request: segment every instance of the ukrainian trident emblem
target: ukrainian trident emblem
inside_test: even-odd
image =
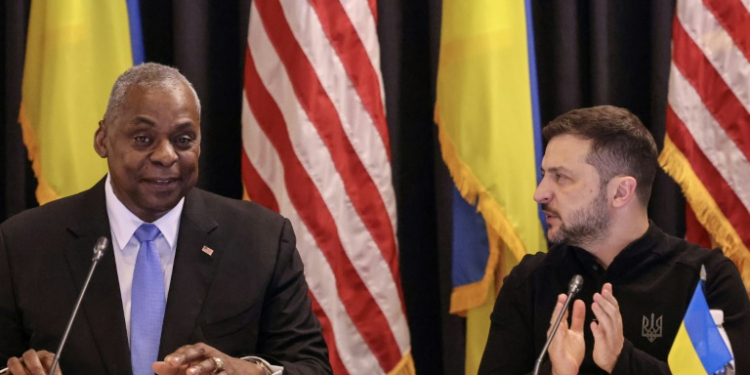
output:
[[[663,316],[659,316],[657,319],[652,312],[650,320],[647,316],[642,316],[642,336],[646,338],[651,342],[658,338],[662,338],[662,326]]]

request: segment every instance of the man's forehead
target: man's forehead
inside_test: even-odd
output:
[[[547,145],[547,149],[544,154],[544,158],[572,160],[585,160],[586,156],[588,156],[592,141],[589,139],[585,139],[567,134],[552,138]]]
[[[197,110],[198,106],[197,99],[186,85],[182,84],[179,86],[132,86],[125,94],[122,107],[123,110],[139,110],[152,107],[155,102],[174,104],[174,109],[185,110]]]
[[[122,105],[113,112],[113,116],[109,122],[110,126],[120,124],[128,128],[137,127],[155,127],[160,121],[165,119],[170,123],[182,129],[192,127],[200,132],[200,115],[194,95],[182,88],[156,87],[142,87],[132,87],[125,95]]]
[[[569,169],[575,167],[576,164],[585,163],[590,150],[592,141],[589,139],[585,139],[570,135],[563,135],[552,138],[548,143],[542,163],[543,169],[548,170],[553,168],[560,169]]]
[[[129,125],[141,127],[150,127],[154,128],[158,126],[158,123],[152,118],[145,116],[141,115],[137,115],[129,119],[125,119],[125,123]],[[190,130],[191,128],[195,128],[199,130],[199,124],[189,118],[184,118],[184,121],[179,122],[174,124],[175,130]]]

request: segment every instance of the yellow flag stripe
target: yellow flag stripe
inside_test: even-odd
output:
[[[517,260],[526,254],[547,249],[536,205],[532,198],[536,183],[536,169],[524,2],[445,0],[443,4],[443,13],[435,120],[438,125],[442,154],[459,192],[469,203],[475,203],[487,223],[500,237]],[[486,301],[488,286],[493,280],[489,271],[482,281],[457,288],[452,297],[451,311],[460,311],[481,305]]]
[[[685,327],[683,322],[681,325],[672,347],[668,356],[668,364],[673,375],[708,375],[696,351]]]
[[[107,172],[106,163],[93,151],[93,134],[104,112],[111,87],[118,75],[132,65],[132,59],[126,1],[72,0],[65,1],[45,0],[34,0],[31,6],[22,91],[22,105],[19,117],[32,166],[39,183],[37,198],[41,205],[55,198],[76,193],[90,187]]]
[[[491,285],[485,301],[481,306],[467,311],[466,332],[466,345],[465,374],[477,374],[485,348],[488,337],[491,322],[489,318],[494,307],[495,298],[494,285]]]

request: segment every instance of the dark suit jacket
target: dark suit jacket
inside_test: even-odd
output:
[[[181,219],[174,266],[165,314],[159,354],[160,359],[184,345],[204,342],[232,356],[258,355],[285,367],[285,374],[331,374],[319,322],[312,312],[301,260],[296,250],[294,233],[289,222],[279,215],[256,204],[224,198],[195,188],[187,195]],[[0,227],[0,364],[4,364],[10,356],[18,356],[28,349],[55,351],[91,263],[93,245],[99,236],[111,237],[105,202],[103,179],[91,190],[26,211],[4,222]],[[61,358],[63,373],[75,375],[131,375],[130,354],[114,256],[110,249],[97,267]],[[202,252],[204,245],[214,250],[213,256]]]

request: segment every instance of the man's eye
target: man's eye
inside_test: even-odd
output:
[[[180,144],[189,144],[192,140],[192,138],[188,136],[182,136],[177,138],[177,143]]]
[[[139,143],[148,143],[150,139],[148,137],[144,136],[138,136],[134,137],[134,140]]]

